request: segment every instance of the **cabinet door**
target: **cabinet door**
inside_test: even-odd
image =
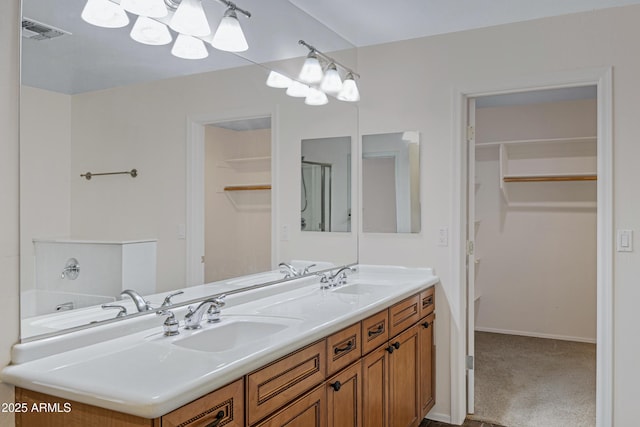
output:
[[[257,427],[326,427],[326,396],[324,386],[321,385],[285,407],[255,426]]]
[[[389,356],[389,427],[414,427],[418,425],[421,418],[419,412],[419,392],[420,386],[419,375],[420,371],[419,348],[419,323],[389,341],[389,350],[393,350]]]
[[[362,393],[363,397],[362,422],[363,427],[388,427],[389,395],[388,391],[389,369],[389,358],[390,354],[387,350],[387,345],[384,344],[366,356],[362,359]]]
[[[361,427],[362,423],[361,419],[362,413],[362,376],[361,363],[359,360],[331,378],[326,383],[328,423],[328,427]]]
[[[435,366],[434,327],[435,313],[433,313],[420,321],[419,328],[420,360],[420,411],[421,417],[424,417],[435,404]]]

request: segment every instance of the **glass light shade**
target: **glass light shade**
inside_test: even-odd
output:
[[[140,43],[151,45],[164,45],[168,44],[172,41],[172,37],[166,25],[145,16],[139,16],[134,24],[130,34],[131,38]]]
[[[232,9],[227,9],[217,29],[211,42],[212,46],[220,50],[230,52],[242,52],[248,50],[248,45],[237,17],[236,12]]]
[[[287,88],[286,94],[293,97],[306,97],[310,91],[310,87],[297,81],[292,81],[291,85]]]
[[[192,36],[203,37],[210,34],[211,30],[202,6],[201,0],[182,0],[170,22],[169,26],[175,31],[179,33]]]
[[[332,63],[327,69],[322,80],[320,87],[321,90],[327,93],[337,93],[341,91],[343,84],[337,69],[336,65]]]
[[[318,106],[327,104],[328,100],[327,95],[323,92],[315,88],[310,88],[308,94],[305,99],[305,104],[313,106]]]
[[[304,83],[313,84],[318,83],[322,80],[323,76],[323,71],[315,52],[310,52],[305,61],[299,75],[299,79]]]
[[[97,26],[107,28],[118,28],[123,27],[129,24],[129,19],[126,13],[122,7],[108,0],[88,0],[81,14],[81,18],[88,23]]]
[[[160,18],[164,17],[169,13],[163,0],[120,0],[120,6],[125,10],[137,15],[155,18]]]
[[[208,57],[208,52],[203,41],[194,37],[182,34],[179,34],[176,39],[171,52],[174,56],[185,59],[202,59]]]
[[[266,82],[267,86],[274,88],[288,88],[292,84],[292,80],[290,78],[272,70],[270,72]]]
[[[342,89],[337,96],[337,100],[338,99],[342,101],[352,102],[356,102],[360,100],[360,95],[355,81],[352,73],[349,73],[344,80]]]

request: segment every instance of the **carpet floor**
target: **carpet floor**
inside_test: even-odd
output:
[[[475,413],[469,418],[509,427],[595,427],[595,401],[596,345],[592,344],[490,333],[476,332],[475,387]]]

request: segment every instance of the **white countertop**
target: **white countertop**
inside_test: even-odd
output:
[[[154,319],[154,327],[115,338],[108,332],[108,326],[82,331],[82,334],[104,334],[105,341],[84,346],[33,360],[5,367],[0,375],[3,382],[67,399],[147,418],[159,417],[291,352],[367,317],[439,281],[431,269],[412,269],[397,267],[357,266],[358,272],[350,275],[347,286],[356,285],[352,288],[321,290],[318,277],[296,280],[283,291],[222,309],[221,321],[215,324],[203,323],[202,329],[191,331],[180,328],[180,334],[174,337],[162,336],[162,320],[151,314],[147,320]],[[226,327],[237,322],[247,322],[246,326],[271,326],[276,332],[247,339],[225,335],[225,339],[215,340]],[[41,351],[43,344],[36,341],[32,343],[18,344],[20,352]],[[184,346],[185,342],[205,345],[209,350],[201,351]],[[174,310],[178,320],[183,320],[185,308]],[[74,340],[74,333],[57,340]],[[211,350],[211,341],[221,345]],[[94,336],[92,342],[101,339]]]

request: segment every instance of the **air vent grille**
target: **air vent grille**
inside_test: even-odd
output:
[[[22,35],[23,37],[38,41],[51,39],[65,35],[71,35],[71,33],[34,20],[29,18],[24,18],[22,21]]]

